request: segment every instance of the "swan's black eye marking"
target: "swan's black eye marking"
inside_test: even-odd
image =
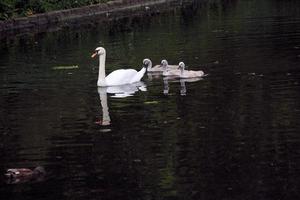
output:
[[[144,65],[148,66],[150,64],[150,60],[146,59],[144,59],[143,62]]]

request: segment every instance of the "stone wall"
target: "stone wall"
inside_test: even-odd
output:
[[[60,27],[64,26],[69,23],[74,23],[78,22],[92,18],[97,17],[98,20],[105,20],[113,18],[116,18],[132,14],[143,13],[156,13],[161,11],[159,10],[167,9],[175,4],[181,4],[186,2],[190,2],[193,0],[115,0],[107,3],[99,4],[77,8],[50,12],[41,14],[37,14],[32,16],[14,19],[12,19],[5,21],[0,21],[0,38],[7,35],[16,34],[24,32],[37,32],[45,30],[50,27]]]

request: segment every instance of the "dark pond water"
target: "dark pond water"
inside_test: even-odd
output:
[[[133,17],[107,23],[65,29],[54,32],[3,40],[0,47],[0,114],[0,171],[4,174],[4,169],[22,167],[33,168],[39,165],[44,166],[47,172],[45,179],[40,182],[29,182],[18,184],[8,184],[1,177],[0,190],[0,199],[85,199],[204,199],[299,199],[300,83],[300,2],[296,0],[283,1],[259,0],[236,0],[227,2],[188,6],[155,16]],[[97,46],[104,46],[107,51],[107,72],[129,66],[136,69],[140,68],[142,59],[149,57],[156,64],[164,57],[173,65],[183,60],[191,69],[202,69],[209,75],[201,80],[166,80],[159,76],[144,76],[144,88],[124,98],[96,88],[98,62],[89,57]],[[57,69],[56,66],[78,66],[73,69]]]

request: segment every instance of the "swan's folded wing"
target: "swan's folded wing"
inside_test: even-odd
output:
[[[204,76],[204,72],[200,70],[198,71],[191,71],[194,75],[194,77],[200,77]]]
[[[168,69],[171,70],[178,70],[178,67],[180,66],[176,65],[168,65]]]
[[[163,72],[163,76],[180,76],[181,72],[181,71],[177,69],[178,70],[171,70],[165,71]]]
[[[183,78],[191,78],[200,77],[204,76],[204,72],[200,70],[200,71],[185,70],[182,76],[181,74],[182,79]]]
[[[118,85],[129,84],[133,77],[135,77],[138,72],[136,70],[132,69],[118,69],[120,70],[116,70],[111,73],[105,78],[106,84],[111,86],[112,85]]]
[[[154,66],[147,71],[151,72],[163,72],[163,67],[162,69],[161,65],[156,65]]]

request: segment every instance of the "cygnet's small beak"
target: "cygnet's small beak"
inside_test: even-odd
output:
[[[97,54],[97,52],[96,52],[92,54],[91,57],[92,58],[94,58]]]

